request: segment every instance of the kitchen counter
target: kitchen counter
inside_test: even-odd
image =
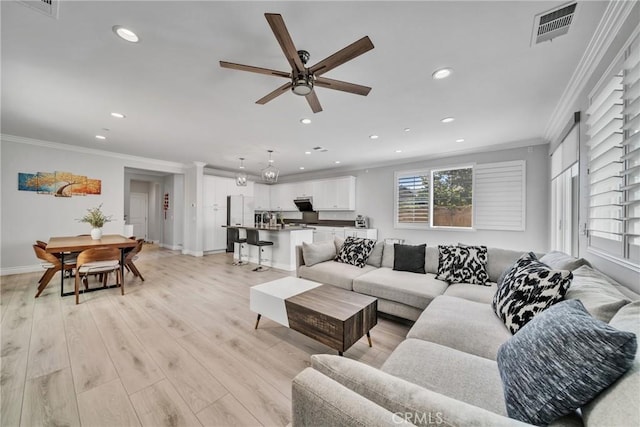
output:
[[[295,226],[277,227],[238,226],[234,225],[232,226],[222,226],[228,228],[234,228],[238,229],[241,237],[245,238],[245,232],[241,230],[258,230],[260,240],[273,242],[273,246],[265,246],[261,248],[264,250],[262,257],[262,261],[265,266],[269,266],[287,271],[295,271],[296,267],[296,246],[300,245],[304,242],[309,243],[313,243],[313,234],[314,228],[310,227]],[[245,262],[248,254],[250,262],[254,263],[258,263],[258,252],[260,248],[252,245],[244,244],[242,251],[242,257]],[[239,259],[239,252],[240,246],[237,242],[234,246],[234,259]]]
[[[223,225],[222,227],[228,228],[247,229],[265,231],[282,232],[304,230],[314,230],[314,227],[305,227],[297,225],[287,225],[283,228],[279,226],[274,227],[268,226],[250,226],[228,225]]]

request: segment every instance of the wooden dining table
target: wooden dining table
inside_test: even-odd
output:
[[[49,239],[45,251],[59,256],[63,266],[64,264],[64,257],[72,253],[76,253],[93,248],[104,247],[119,248],[121,252],[120,267],[121,273],[124,281],[124,261],[126,248],[133,248],[137,245],[137,241],[121,235],[113,234],[109,235],[103,235],[101,239],[96,240],[92,239],[90,235],[84,236],[73,236],[53,237]],[[61,296],[75,295],[74,291],[64,292],[64,269],[61,273]],[[92,288],[84,291],[89,292],[105,288]],[[110,288],[117,287],[117,285],[107,287]]]

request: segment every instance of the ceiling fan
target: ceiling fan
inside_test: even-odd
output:
[[[289,79],[291,80],[255,102],[262,105],[291,89],[294,94],[305,96],[314,114],[323,110],[313,88],[320,87],[366,96],[372,88],[364,86],[323,77],[321,75],[344,63],[353,59],[374,48],[370,38],[366,36],[324,59],[311,67],[305,67],[310,55],[306,50],[297,50],[286,27],[281,14],[265,13],[266,18],[292,69],[290,73],[265,68],[220,61],[220,67],[275,76]]]

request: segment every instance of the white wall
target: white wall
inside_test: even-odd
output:
[[[353,175],[357,177],[356,198],[356,212],[320,213],[320,219],[354,219],[356,213],[369,216],[369,227],[378,229],[378,239],[391,238],[403,238],[408,244],[421,244],[434,245],[459,242],[520,250],[547,251],[549,246],[549,176],[548,144],[540,144],[540,140],[532,142],[532,146],[519,148],[498,150],[433,159],[390,166],[351,171],[342,170],[338,172],[302,175],[296,177],[288,176],[286,180],[322,178],[337,176]],[[476,163],[489,163],[525,159],[527,172],[526,231],[503,231],[485,230],[463,231],[398,229],[394,228],[394,172],[398,171]]]
[[[102,204],[104,213],[113,216],[113,222],[105,224],[104,233],[123,234],[124,216],[124,168],[129,167],[178,173],[183,173],[183,165],[175,163],[115,154],[77,147],[3,135],[0,143],[1,159],[1,189],[2,211],[1,223],[2,231],[0,268],[2,274],[18,273],[40,269],[31,245],[37,240],[47,241],[50,237],[70,235],[87,234],[90,230],[88,224],[76,222],[89,208]],[[39,172],[66,171],[102,180],[102,194],[65,198],[25,191],[18,191],[18,172],[32,173]]]

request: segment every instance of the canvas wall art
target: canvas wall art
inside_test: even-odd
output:
[[[41,194],[53,195],[57,197],[68,197],[82,195],[101,195],[101,180],[90,178],[86,176],[74,174],[70,172],[60,171],[52,172],[18,173],[18,191],[32,191]]]

